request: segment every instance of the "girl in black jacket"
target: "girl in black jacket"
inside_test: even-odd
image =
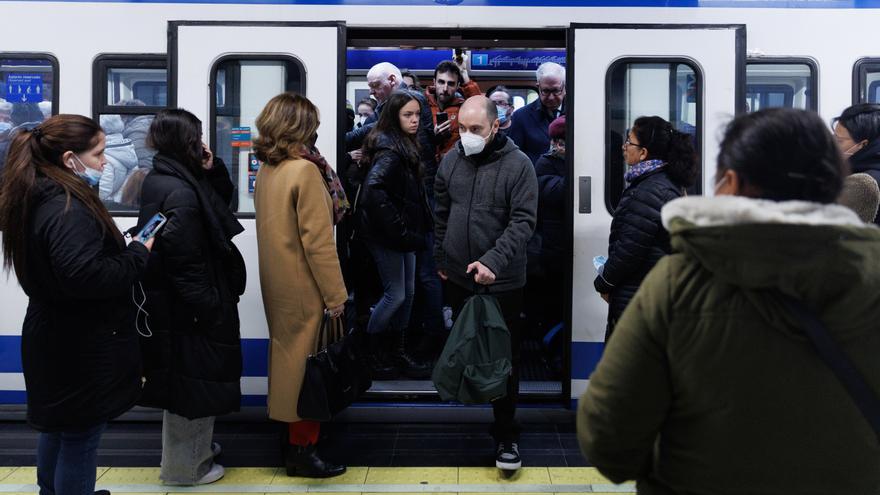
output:
[[[595,288],[609,304],[609,311],[606,339],[610,336],[614,326],[647,274],[659,259],[671,251],[668,233],[661,224],[661,209],[668,201],[682,196],[695,181],[698,169],[697,158],[689,135],[675,130],[671,123],[657,116],[637,118],[622,147],[625,161],[629,168],[624,176],[628,184],[613,215],[609,243],[608,259],[594,281]]]
[[[211,483],[224,475],[223,467],[213,462],[220,448],[211,441],[215,416],[238,410],[241,398],[240,383],[242,363],[237,304],[245,286],[245,270],[243,260],[231,239],[244,230],[229,208],[233,187],[224,163],[213,156],[202,142],[200,121],[185,109],[160,110],[151,126],[147,143],[157,151],[150,174],[144,180],[139,225],[143,225],[158,211],[169,219],[156,239],[155,249],[150,258],[146,278],[146,304],[153,336],[143,342],[146,381],[142,405],[165,408],[163,420],[163,448],[160,478],[166,483],[187,485]]]
[[[847,108],[833,123],[834,136],[841,151],[848,161],[853,173],[867,173],[880,184],[880,105],[871,103],[861,103]],[[874,217],[874,223],[880,225],[880,213]]]
[[[58,115],[27,131],[18,132],[11,144],[0,197],[0,224],[5,270],[13,268],[29,300],[22,331],[22,362],[27,393],[29,424],[41,432],[37,455],[37,475],[40,492],[64,495],[90,495],[94,492],[98,442],[107,422],[134,406],[140,391],[141,375],[132,288],[145,268],[152,239],[143,244],[136,239],[126,247],[123,237],[94,190],[104,165],[105,135],[93,120],[76,115]]]
[[[432,228],[432,218],[421,176],[418,142],[416,138],[420,123],[420,102],[406,91],[393,94],[386,102],[378,122],[365,141],[364,150],[365,160],[372,164],[364,181],[358,201],[359,217],[358,236],[364,240],[377,265],[384,291],[383,295],[370,316],[367,331],[370,341],[374,379],[391,379],[396,374],[393,365],[400,366],[410,378],[426,378],[431,373],[427,363],[418,362],[406,353],[403,337],[404,330],[409,321],[414,293],[416,262],[416,251],[426,248],[426,235]],[[387,359],[379,358],[389,347],[394,349],[394,357]]]

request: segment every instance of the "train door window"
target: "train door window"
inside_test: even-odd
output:
[[[156,112],[167,106],[167,63],[165,54],[132,55],[128,54],[102,54],[96,58],[93,67],[93,115],[103,128],[107,138],[106,164],[99,186],[99,196],[111,212],[118,215],[133,215],[140,209],[140,190],[143,180],[152,167],[152,159],[155,153],[146,144],[147,133]]]
[[[854,77],[853,86],[853,103],[880,103],[880,58],[863,58],[856,62],[853,73]]]
[[[622,146],[628,130],[637,118],[643,116],[660,116],[673,124],[676,129],[693,137],[696,151],[700,157],[702,117],[702,74],[694,62],[686,59],[630,59],[617,60],[609,69],[606,76],[606,93],[609,97],[606,103],[606,189],[607,207],[610,213],[615,209],[626,185],[624,178],[626,167],[623,157]],[[700,178],[688,193],[697,194],[701,193]]]
[[[817,110],[817,96],[818,72],[816,63],[812,59],[772,58],[762,59],[751,59],[747,64],[747,77],[746,94],[748,111],[754,111],[774,107],[784,107],[811,110]]]
[[[299,61],[290,56],[231,55],[220,58],[213,66],[210,81],[213,87],[210,93],[213,99],[210,106],[213,132],[210,145],[216,156],[222,159],[229,169],[235,189],[232,206],[234,211],[250,215],[254,213],[253,195],[257,163],[250,155],[252,138],[257,136],[255,123],[256,117],[271,98],[282,92],[292,92],[305,94],[305,69]]]

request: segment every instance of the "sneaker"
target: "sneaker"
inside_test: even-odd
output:
[[[219,443],[215,442],[212,442],[211,446],[212,456],[216,458],[218,456],[222,453],[222,449]]]
[[[203,485],[212,483],[217,481],[222,478],[225,474],[225,470],[223,466],[216,463],[214,463],[209,471],[203,477],[196,481],[194,485]]]
[[[518,444],[514,442],[499,442],[496,451],[496,467],[499,469],[509,471],[514,471],[520,469],[522,464],[518,449]]]

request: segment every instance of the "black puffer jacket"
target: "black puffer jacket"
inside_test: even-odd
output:
[[[852,169],[852,173],[865,173],[873,177],[880,185],[880,137],[871,142],[864,148],[852,155],[849,160],[850,165]],[[874,223],[880,225],[880,211],[874,219]]]
[[[609,331],[621,315],[648,273],[660,259],[671,251],[669,235],[661,224],[661,209],[668,202],[683,195],[684,191],[682,187],[674,183],[666,172],[660,169],[637,178],[626,188],[614,213],[609,237],[609,256],[602,273],[593,283],[599,293],[610,293],[609,316]]]
[[[38,179],[38,191],[31,199],[32,206],[26,242],[25,276],[18,276],[29,301],[22,331],[22,358],[27,394],[29,424],[40,431],[53,431],[87,428],[107,421],[125,412],[135,404],[141,389],[141,370],[135,321],[135,307],[132,301],[132,286],[142,274],[147,263],[148,250],[138,242],[123,248],[112,236],[105,235],[98,221],[82,202],[72,197],[68,209],[65,191],[52,180]]]
[[[541,156],[538,160],[535,167],[539,191],[538,214],[536,232],[541,238],[541,257],[544,264],[562,264],[570,249],[571,237],[570,232],[565,223],[567,184],[567,169],[565,159],[548,153]]]
[[[431,213],[423,183],[412,171],[419,166],[410,161],[400,143],[383,134],[378,141],[378,149],[363,184],[358,202],[358,237],[364,240],[377,243],[389,249],[404,252],[418,251],[427,248],[426,235],[433,227]]]
[[[244,260],[230,239],[244,230],[228,207],[233,190],[225,165],[217,158],[211,171],[198,178],[175,160],[161,154],[154,157],[154,167],[143,183],[139,228],[157,212],[162,212],[169,220],[158,235],[150,258],[145,285],[150,328],[154,336],[142,340],[146,381],[142,405],[162,408],[191,419],[218,415],[238,410],[240,405],[240,382],[242,363],[237,304],[245,286]]]

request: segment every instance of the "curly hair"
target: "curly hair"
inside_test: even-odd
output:
[[[287,92],[273,97],[266,105],[256,119],[256,125],[259,135],[253,142],[253,149],[258,159],[265,164],[275,166],[286,160],[298,158],[301,154],[301,150],[312,145],[316,137],[319,124],[319,115],[318,110],[312,102],[303,96]]]

